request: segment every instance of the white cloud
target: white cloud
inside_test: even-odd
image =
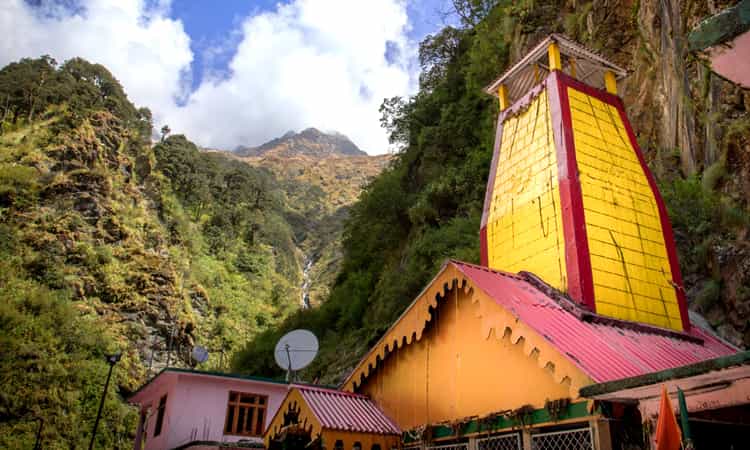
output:
[[[180,23],[164,16],[165,4],[159,4],[149,9],[143,1],[93,0],[85,2],[85,9],[77,14],[55,6],[55,2],[45,3],[38,9],[31,8],[21,0],[7,0],[0,9],[0,28],[4,30],[4,38],[0,43],[0,66],[24,57],[36,57],[47,53],[61,62],[77,56],[105,65],[123,85],[131,100],[139,106],[151,106],[158,115],[175,102],[175,97],[186,94],[182,76],[189,67],[192,57],[189,45],[189,38]]]
[[[369,153],[381,153],[387,150],[386,132],[380,128],[378,107],[384,97],[410,94],[415,90],[414,47],[407,37],[409,24],[405,4],[400,0],[300,0],[278,5],[276,10],[248,17],[242,22],[238,47],[229,64],[229,71],[219,78],[209,74],[195,91],[186,96],[186,81],[191,60],[190,41],[180,22],[167,17],[168,3],[161,2],[158,7],[150,7],[142,0],[89,0],[85,2],[85,13],[74,15],[68,12],[40,13],[19,0],[10,0],[0,10],[0,24],[6,37],[0,44],[0,66],[26,56],[37,56],[47,53],[60,60],[78,56],[106,65],[122,83],[134,103],[152,108],[159,127],[164,122],[203,146],[232,148],[239,144],[256,145],[292,129],[298,130],[310,126],[343,132]]]

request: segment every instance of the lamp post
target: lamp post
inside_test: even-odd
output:
[[[36,436],[35,443],[33,450],[40,450],[42,449],[41,440],[41,435],[44,423],[44,420],[40,417],[39,417],[35,419],[35,420],[39,421],[39,425]]]
[[[106,361],[110,366],[103,393],[101,399],[97,415],[92,432],[91,438],[89,446],[89,450],[93,450],[94,446],[95,437],[103,409],[104,404],[111,376],[115,365],[121,358],[121,353],[112,354],[106,355]]]

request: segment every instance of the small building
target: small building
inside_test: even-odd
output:
[[[683,390],[691,439],[696,449],[734,449],[747,448],[750,443],[750,351],[739,353],[676,368],[634,377],[588,386],[581,390],[581,395],[606,404],[623,404],[636,405],[648,429],[653,429],[658,412],[661,389],[666,388],[672,399],[675,414],[680,414],[677,396],[677,389]]]
[[[304,449],[317,450],[388,450],[399,448],[401,439],[401,432],[397,425],[371,400],[363,395],[309,385],[292,385],[285,399],[270,423],[265,436],[265,443],[268,450]]]
[[[130,397],[129,402],[138,406],[140,414],[134,449],[141,450],[245,448],[262,447],[262,437],[267,425],[278,409],[288,390],[288,383],[264,378],[233,375],[223,373],[171,368],[165,368]]]

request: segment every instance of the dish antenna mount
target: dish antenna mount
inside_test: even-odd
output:
[[[276,345],[274,353],[276,363],[283,369],[287,371],[286,381],[297,381],[296,372],[301,369],[309,365],[313,360],[318,352],[319,346],[316,336],[310,331],[303,329],[297,329],[286,334],[280,339]]]

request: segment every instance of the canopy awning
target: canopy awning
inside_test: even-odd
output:
[[[494,96],[498,96],[497,92],[500,85],[506,85],[509,99],[511,104],[526,93],[532,87],[547,76],[550,71],[548,48],[551,43],[556,43],[559,49],[562,66],[564,72],[589,85],[601,89],[605,88],[604,73],[611,70],[617,80],[622,79],[627,75],[627,71],[592,51],[559,34],[551,34],[534,47],[527,55],[508,69],[499,77],[485,88],[485,92]]]

